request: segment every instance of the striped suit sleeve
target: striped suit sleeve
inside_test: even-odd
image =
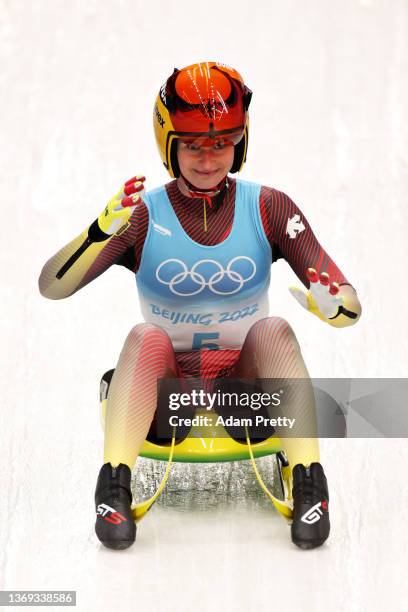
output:
[[[260,205],[262,222],[274,256],[274,260],[282,257],[286,260],[305,287],[309,288],[310,284],[306,274],[307,268],[311,267],[316,269],[318,273],[325,272],[329,274],[331,281],[335,281],[341,285],[350,284],[342,272],[321,245],[314,234],[304,214],[299,208],[285,193],[269,187],[262,187],[260,197]]]
[[[47,261],[42,270],[38,281],[41,294],[45,297],[52,299],[61,299],[71,295],[92,281],[104,272],[113,264],[120,262],[126,252],[136,249],[141,252],[146,234],[148,221],[148,209],[142,201],[135,209],[129,220],[130,226],[122,233],[118,232],[118,235],[109,236],[100,231],[96,220],[77,237],[61,249],[51,258]]]

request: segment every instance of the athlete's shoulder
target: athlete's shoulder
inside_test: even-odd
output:
[[[262,185],[260,193],[260,202],[272,216],[276,214],[282,215],[282,213],[293,214],[302,213],[299,207],[287,193],[276,188],[264,185]]]
[[[261,188],[262,194],[272,199],[279,200],[285,200],[292,201],[292,200],[286,193],[281,190],[277,189],[277,188],[265,185],[262,185]]]

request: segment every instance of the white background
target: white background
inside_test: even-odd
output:
[[[286,289],[299,281],[283,260],[272,267],[271,313],[288,319],[298,337],[310,375],[317,377],[406,377],[408,293],[405,282],[407,209],[408,5],[405,0],[261,1],[179,2],[0,0],[0,17],[2,146],[0,150],[2,209],[1,425],[0,589],[77,589],[79,610],[128,610],[143,607],[150,610],[271,610],[381,610],[387,605],[398,611],[406,609],[407,534],[406,440],[325,440],[320,445],[330,488],[332,533],[325,547],[304,553],[291,545],[289,528],[257,490],[247,466],[176,467],[167,493],[140,525],[136,545],[124,552],[112,552],[100,546],[93,531],[95,481],[102,462],[103,436],[99,423],[98,392],[100,374],[115,365],[128,331],[141,319],[132,274],[116,266],[72,298],[48,302],[38,293],[37,280],[44,262],[92,222],[121,183],[138,172],[146,173],[148,190],[168,180],[157,153],[152,130],[152,109],[156,92],[175,66],[213,59],[236,66],[253,92],[249,154],[242,177],[282,189],[299,205],[326,250],[356,288],[364,311],[359,325],[344,330],[331,328],[302,310]],[[154,488],[156,472],[163,466],[144,461],[138,474]]]

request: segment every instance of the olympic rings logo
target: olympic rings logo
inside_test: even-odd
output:
[[[244,285],[254,277],[256,273],[256,264],[250,257],[244,256],[237,256],[230,260],[225,270],[218,261],[211,259],[204,259],[196,262],[190,270],[182,260],[172,258],[164,261],[156,268],[156,279],[161,283],[168,286],[175,295],[188,297],[189,296],[197,295],[207,287],[215,294],[220,295],[232,295],[240,291]],[[216,270],[207,281],[203,273],[196,270],[205,264],[216,266]],[[191,291],[185,290],[177,286],[188,280],[191,288],[191,281],[199,286]],[[237,285],[231,290],[227,290],[218,285],[226,278],[232,283]],[[170,275],[174,268],[174,264],[180,266],[181,271],[176,273],[169,279],[166,278],[166,269]],[[245,259],[250,267],[250,274],[245,276],[242,272]],[[233,269],[234,264],[240,271]]]

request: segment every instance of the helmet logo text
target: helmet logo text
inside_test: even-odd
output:
[[[164,105],[166,105],[166,93],[165,95],[166,87],[166,82],[165,85],[164,83],[160,89],[160,97]]]
[[[155,106],[155,112],[156,118],[162,128],[164,127],[165,121],[162,117],[158,109],[157,103]]]

